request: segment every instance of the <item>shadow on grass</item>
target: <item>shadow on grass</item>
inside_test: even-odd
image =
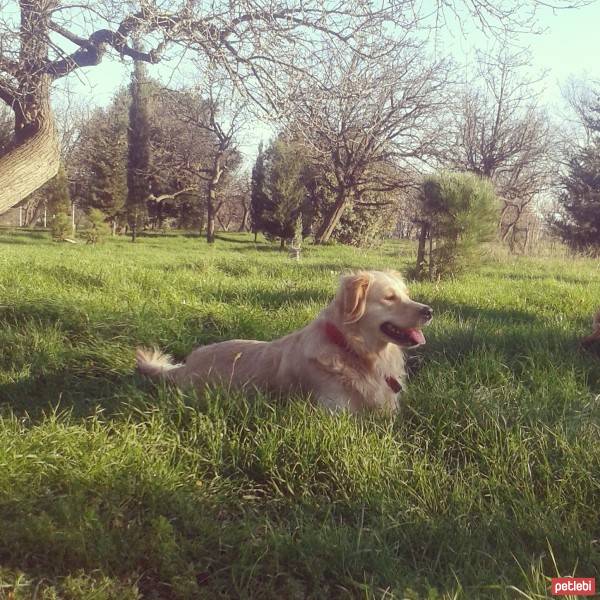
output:
[[[77,269],[68,267],[64,265],[57,265],[52,267],[37,267],[37,273],[45,273],[59,283],[65,286],[73,286],[79,289],[81,288],[93,290],[101,289],[105,285],[101,277],[83,273]]]
[[[30,243],[29,242],[22,239],[16,238],[18,239],[11,239],[10,237],[4,236],[0,236],[0,245],[30,245]]]
[[[456,479],[441,468],[442,455],[429,447],[431,486],[394,458],[399,448],[378,444],[377,431],[365,423],[356,434],[351,426],[350,439],[362,444],[370,434],[384,458],[374,452],[374,467],[391,482],[376,476],[366,480],[355,469],[347,472],[336,458],[349,450],[330,448],[330,440],[318,426],[294,437],[262,408],[249,406],[222,418],[233,426],[243,417],[244,428],[231,429],[232,443],[177,416],[135,432],[127,427],[106,432],[93,427],[70,432],[68,423],[44,439],[38,431],[12,432],[13,455],[22,463],[10,463],[12,487],[2,495],[0,556],[3,566],[26,571],[38,578],[63,577],[80,570],[105,574],[139,582],[141,590],[157,598],[203,597],[199,592],[211,589],[205,597],[223,596],[225,590],[236,590],[234,596],[272,598],[365,596],[365,590],[397,589],[427,585],[451,589],[459,576],[461,586],[515,584],[520,565],[529,565],[532,556],[546,555],[549,543],[563,570],[577,565],[582,574],[596,571],[598,556],[589,540],[595,533],[569,518],[566,506],[553,500],[553,490],[562,491],[551,479],[547,493],[542,487],[532,502],[530,494],[508,493],[515,480],[531,494],[535,491],[529,475],[522,475],[522,467],[547,465],[542,445],[529,444],[532,451],[503,456],[495,479],[479,476],[477,462]],[[272,462],[263,460],[270,442],[281,448]],[[316,460],[292,465],[306,448]],[[211,448],[219,450],[217,462],[210,462]],[[567,472],[570,484],[580,474]],[[282,472],[290,486],[281,488]],[[343,579],[344,594],[335,593]],[[264,440],[255,433],[271,432]],[[548,474],[533,472],[540,481]],[[470,597],[486,597],[475,592]]]
[[[321,288],[311,288],[305,289],[289,290],[282,294],[281,291],[270,291],[258,287],[251,289],[247,289],[242,292],[231,292],[224,290],[219,291],[217,297],[224,303],[235,305],[246,302],[250,299],[254,305],[264,309],[277,309],[286,306],[293,306],[301,304],[316,303],[320,304],[324,308],[333,299],[333,294]]]
[[[283,250],[282,251],[278,245],[269,245],[262,243],[253,244],[255,243],[251,241],[248,245],[241,247],[232,248],[236,253],[253,252],[276,253],[283,257],[287,257],[287,249]],[[228,242],[232,242],[232,240],[227,240]]]
[[[37,331],[40,326],[59,327],[61,334],[72,341],[59,350],[65,356],[66,366],[61,370],[47,372],[47,361],[43,350],[32,349],[28,361],[32,376],[10,383],[0,384],[0,400],[18,412],[37,412],[57,406],[72,409],[78,414],[89,414],[97,405],[110,412],[118,410],[124,394],[145,388],[145,384],[131,374],[121,374],[123,357],[130,345],[132,370],[135,345],[157,345],[182,359],[196,346],[235,338],[272,339],[271,335],[261,335],[262,317],[255,314],[234,324],[226,313],[183,313],[178,316],[180,323],[176,331],[159,327],[149,330],[130,320],[127,314],[94,314],[92,322],[84,307],[46,303],[26,304],[1,309],[0,317],[10,328],[19,328],[33,322]],[[600,375],[600,363],[595,353],[584,351],[579,345],[579,334],[551,327],[543,320],[526,312],[512,309],[482,309],[467,305],[438,301],[434,306],[436,314],[452,314],[450,325],[446,322],[438,333],[435,320],[432,327],[424,330],[428,345],[411,353],[409,369],[411,376],[435,363],[434,369],[457,368],[465,361],[483,363],[487,360],[498,361],[512,372],[515,379],[529,378],[528,370],[533,367],[568,375],[573,371],[584,373],[591,393],[596,393]],[[250,299],[253,306],[263,308],[266,314],[282,307],[282,294],[259,287],[240,293],[221,290],[214,298],[235,306]],[[320,288],[292,290],[285,293],[285,305],[316,304],[315,313],[331,299],[331,294]],[[111,346],[116,335],[119,339],[120,350],[115,348],[114,359]],[[157,321],[163,317],[150,314],[143,320]],[[128,327],[127,340],[123,341],[123,323]],[[107,327],[95,328],[94,322],[105,322]],[[87,284],[96,285],[95,280]]]
[[[557,274],[555,273],[546,275],[513,273],[501,273],[496,276],[500,279],[506,279],[516,281],[546,281],[551,280],[578,285],[584,285],[592,282],[592,278],[588,279],[584,279],[579,277],[575,277],[568,275]]]
[[[445,300],[433,300],[430,305],[434,308],[434,315],[446,315],[450,313],[458,319],[472,320],[475,322],[483,321],[492,322],[495,324],[502,323],[503,325],[522,324],[539,325],[542,321],[534,314],[520,309],[502,308],[478,307],[462,303],[456,303]]]
[[[40,232],[21,232],[23,231],[8,232],[0,230],[0,245],[4,244],[9,245],[31,245],[35,241],[37,246],[42,242],[55,244],[54,243],[48,234]]]
[[[67,411],[77,418],[86,418],[100,410],[107,415],[114,415],[121,412],[126,405],[131,413],[132,398],[145,392],[150,392],[153,388],[152,383],[132,373],[128,374],[117,374],[113,372],[106,372],[87,375],[66,370],[59,370],[42,374],[38,373],[9,383],[0,383],[0,409],[9,409],[14,414],[21,416],[27,414],[32,420],[37,421],[50,413]]]
[[[47,231],[43,231],[38,229],[30,229],[24,228],[20,229],[0,226],[0,236],[5,236],[24,237],[30,239],[49,239]]]
[[[238,239],[225,236],[225,235],[219,234],[215,235],[215,239],[229,243],[249,245],[257,246],[261,245],[265,245],[265,243],[260,241],[254,241],[254,239]],[[240,233],[239,235],[244,235]]]

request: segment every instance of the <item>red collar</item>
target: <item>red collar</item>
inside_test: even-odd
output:
[[[329,321],[325,321],[324,325],[325,335],[329,341],[353,356],[360,361],[360,357],[356,351],[350,347],[343,333],[336,325]],[[391,376],[386,376],[385,379],[387,384],[394,393],[398,393],[402,391],[402,387],[399,381],[395,378]]]

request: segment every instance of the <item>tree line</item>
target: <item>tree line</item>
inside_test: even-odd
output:
[[[151,2],[136,5],[80,4],[76,11],[60,2],[19,1],[20,26],[11,18],[0,19],[4,43],[0,57],[0,95],[13,119],[10,131],[0,122],[0,210],[23,200],[33,207],[65,190],[60,162],[69,182],[68,191],[79,207],[102,212],[114,230],[127,230],[134,241],[141,227],[174,226],[202,230],[211,242],[218,226],[250,227],[284,243],[310,235],[316,243],[339,242],[363,244],[394,231],[427,241],[434,228],[424,199],[428,174],[440,173],[440,189],[448,187],[444,173],[464,172],[490,183],[497,199],[497,227],[500,238],[514,249],[526,249],[541,219],[576,249],[589,249],[597,239],[593,224],[595,139],[593,91],[570,98],[587,137],[582,141],[581,131],[564,132],[545,112],[535,80],[527,77],[528,54],[510,49],[516,29],[536,30],[535,11],[545,4],[533,2],[525,15],[521,3],[507,2],[500,13],[486,3],[443,2],[432,14],[420,12],[419,3],[349,3],[342,8],[315,2],[290,0],[277,6],[238,0],[209,5],[174,2],[169,13]],[[68,148],[61,147],[50,100],[52,86],[78,69],[96,65],[112,53],[135,62],[130,87],[118,93],[109,107],[96,111],[81,126]],[[497,41],[498,52],[479,55],[471,75],[462,77],[453,61],[432,56],[425,35],[469,14]],[[250,182],[240,171],[239,130],[257,113],[276,124],[279,134],[260,151]],[[175,49],[186,51],[199,75],[199,85],[186,89],[166,89],[148,76],[147,68]],[[48,191],[39,187],[59,170]]]

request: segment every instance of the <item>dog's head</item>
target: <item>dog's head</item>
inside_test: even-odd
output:
[[[380,343],[393,343],[403,347],[415,347],[426,342],[420,328],[428,324],[433,318],[433,309],[426,305],[410,300],[406,286],[400,274],[393,271],[362,271],[343,276],[337,300],[343,323],[348,326],[352,326],[370,346]]]

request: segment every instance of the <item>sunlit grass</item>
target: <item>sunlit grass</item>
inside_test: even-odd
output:
[[[340,270],[353,267],[405,269],[415,259],[412,245],[389,243],[370,251],[342,247],[306,248],[300,264],[248,236],[228,235],[212,248],[193,236],[145,237],[134,245],[122,238],[97,247],[56,244],[43,236],[3,232],[0,241],[0,598],[354,598],[549,598],[549,577],[561,575],[595,576],[600,570],[600,359],[576,347],[600,301],[599,261],[499,257],[479,271],[444,283],[409,283],[413,296],[432,305],[437,313],[404,400],[403,412],[394,422],[375,416],[333,418],[299,399],[250,397],[210,390],[196,396],[152,384],[133,375],[135,345],[156,345],[182,358],[196,345],[236,337],[272,339],[307,324],[333,295]]]

